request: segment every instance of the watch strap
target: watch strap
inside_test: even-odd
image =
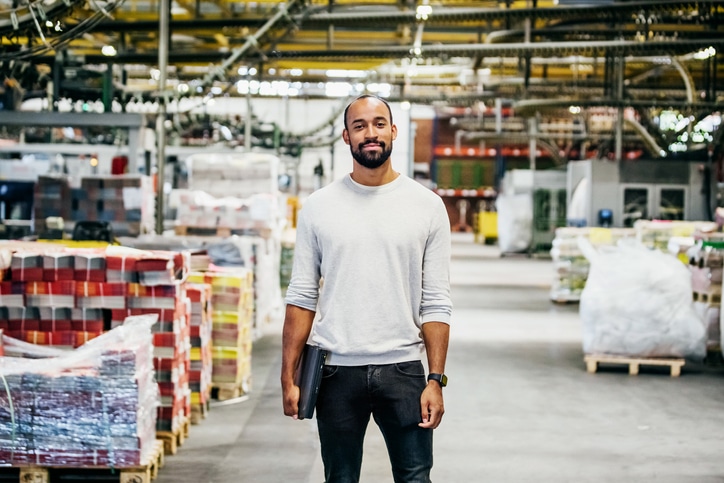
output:
[[[447,376],[444,374],[434,373],[430,373],[427,378],[428,381],[433,380],[437,381],[440,385],[441,387],[445,387],[447,384]]]

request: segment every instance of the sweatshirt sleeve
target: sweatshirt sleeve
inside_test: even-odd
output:
[[[285,298],[285,303],[316,312],[319,290],[321,255],[315,234],[312,228],[311,221],[307,217],[310,209],[302,209],[299,213],[297,227],[292,274]]]
[[[452,304],[450,296],[450,269],[451,247],[451,233],[449,219],[442,200],[438,200],[439,202],[433,212],[430,231],[426,245],[423,261],[422,286],[422,295],[420,311],[420,323],[437,322],[450,323],[452,311]]]

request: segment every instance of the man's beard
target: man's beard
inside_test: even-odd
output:
[[[370,151],[366,151],[363,149],[366,143],[359,144],[357,150],[350,146],[351,153],[354,160],[364,167],[370,169],[376,169],[385,163],[390,157],[392,150],[392,145],[388,146],[382,141],[376,143],[381,147],[382,151],[379,153]]]

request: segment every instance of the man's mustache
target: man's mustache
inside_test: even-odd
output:
[[[382,141],[365,141],[367,142],[360,143],[359,146],[360,149],[369,144],[374,144],[378,145],[384,150],[386,146],[386,144]]]

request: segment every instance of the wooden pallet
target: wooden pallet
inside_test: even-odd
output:
[[[217,382],[213,382],[212,384],[211,397],[219,401],[224,401],[241,397],[249,393],[250,387],[250,381],[245,380],[241,382],[231,382],[227,383]]]
[[[191,407],[190,421],[192,425],[200,424],[201,420],[206,419],[209,409],[209,405],[208,401],[201,404],[192,404]]]
[[[207,228],[203,227],[195,227],[178,225],[174,227],[175,234],[179,236],[212,236],[227,237],[231,236],[231,229],[226,227],[211,227]]]
[[[212,398],[220,401],[224,401],[241,397],[244,393],[243,389],[241,384],[233,383],[212,383]]]
[[[232,235],[237,235],[252,234],[267,237],[272,233],[271,229],[267,227],[260,227],[252,224],[247,227],[232,228],[228,227],[200,227],[177,225],[173,228],[177,236],[206,236],[229,237]]]
[[[630,375],[638,375],[640,366],[669,366],[671,377],[677,377],[681,374],[681,369],[685,364],[685,360],[678,358],[634,358],[611,355],[586,355],[584,358],[588,373],[596,373],[598,369],[599,364],[624,365],[628,365]]]
[[[186,439],[189,435],[190,418],[186,418],[175,431],[156,431],[156,437],[163,442],[165,454],[175,455],[177,452],[179,447],[183,445]]]
[[[571,305],[580,303],[580,295],[575,296],[571,295],[569,296],[559,296],[551,297],[551,301],[556,304],[561,305]]]
[[[721,303],[721,286],[706,292],[700,292],[694,291],[692,294],[692,298],[694,302],[699,302],[714,306],[719,306]]]
[[[114,468],[102,466],[86,466],[74,468],[63,466],[32,466],[8,467],[0,469],[0,474],[7,476],[2,480],[7,482],[11,471],[19,471],[18,482],[23,483],[49,483],[58,479],[62,475],[62,480],[70,482],[76,481],[80,482],[95,478],[97,480],[110,481],[116,475],[120,483],[149,483],[157,478],[159,469],[164,465],[164,445],[162,441],[156,440],[152,452],[147,461],[136,467]]]

